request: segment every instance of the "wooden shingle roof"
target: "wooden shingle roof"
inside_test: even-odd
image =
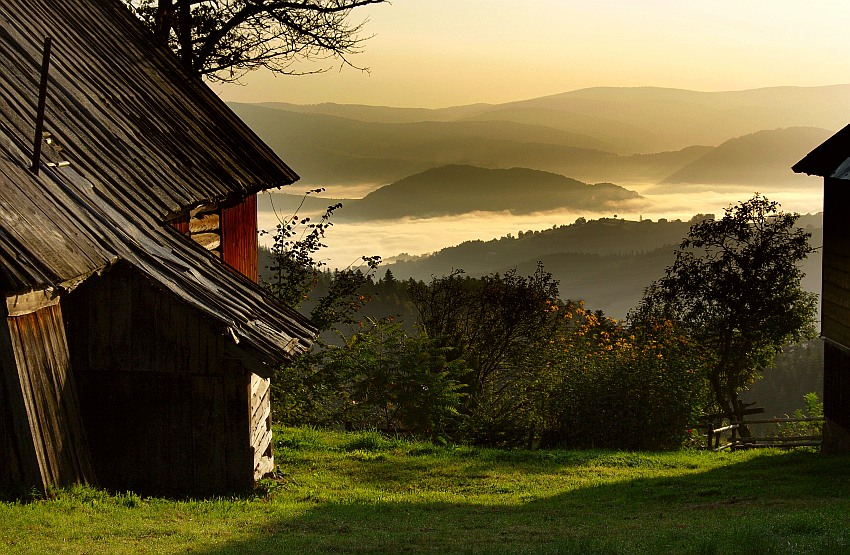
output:
[[[276,365],[308,349],[316,332],[312,324],[298,313],[278,304],[257,285],[224,265],[207,251],[170,226],[159,224],[152,215],[140,212],[141,206],[118,203],[99,194],[104,185],[79,173],[72,165],[61,167],[43,166],[38,176],[29,171],[25,154],[16,150],[0,135],[0,268],[0,281],[7,296],[42,289],[59,296],[93,275],[107,272],[117,263],[130,265],[159,287],[171,293],[177,302],[185,303],[220,325],[221,332],[255,361],[256,373],[266,374]]]
[[[149,32],[119,0],[4,0],[0,5],[0,114],[9,126],[10,137],[30,143],[34,134],[39,77],[44,39],[50,35],[53,44],[44,127],[64,149],[64,157],[84,174],[97,176],[108,188],[101,193],[119,198],[132,196],[161,220],[169,219],[199,204],[209,202],[227,202],[259,191],[291,183],[299,177],[266,145],[198,78],[185,73],[170,50],[153,45]]]
[[[848,125],[817,147],[791,168],[794,172],[842,179],[850,179],[850,125]]]
[[[163,221],[201,203],[236,201],[265,188],[289,183],[298,177],[264,144],[200,81],[183,73],[170,52],[150,45],[146,31],[118,0],[3,0],[0,4],[0,286],[7,297],[38,290],[59,296],[94,274],[108,272],[117,264],[126,264],[147,277],[151,283],[219,325],[221,333],[258,374],[268,374],[275,365],[309,348],[316,331],[306,318],[278,304],[259,288]],[[54,39],[45,125],[54,142],[45,146],[38,175],[29,171],[43,41],[46,35]]]

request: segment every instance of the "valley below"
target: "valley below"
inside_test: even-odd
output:
[[[660,277],[696,214],[722,215],[724,208],[760,193],[781,203],[783,210],[808,215],[799,222],[813,233],[812,244],[820,246],[820,214],[823,204],[821,179],[793,173],[791,166],[843,125],[838,107],[850,105],[850,84],[824,87],[783,87],[725,92],[704,92],[656,88],[595,88],[497,105],[479,104],[438,109],[326,104],[231,104],[235,111],[302,176],[297,184],[259,196],[260,228],[270,230],[296,211],[300,217],[318,218],[329,205],[342,204],[332,215],[321,257],[329,269],[357,266],[363,256],[382,256],[379,274],[390,268],[396,278],[426,280],[461,268],[472,276],[512,269],[529,273],[539,261],[559,280],[563,298],[584,299],[589,307],[622,319],[651,281]],[[807,260],[805,288],[820,293],[820,262],[818,254]],[[260,238],[268,246],[270,233]]]

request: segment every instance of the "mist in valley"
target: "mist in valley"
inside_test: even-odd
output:
[[[327,246],[323,257],[331,268],[343,268],[355,263],[364,255],[379,255],[388,262],[400,254],[423,255],[467,241],[492,239],[528,231],[539,231],[573,223],[579,218],[593,219],[615,217],[630,220],[652,219],[687,220],[699,213],[722,214],[723,208],[753,196],[754,192],[762,192],[771,199],[779,201],[785,210],[804,214],[821,212],[823,204],[821,184],[817,178],[811,178],[812,184],[809,189],[766,193],[758,189],[729,187],[714,189],[707,185],[703,191],[683,193],[652,194],[655,184],[633,184],[628,186],[646,198],[619,212],[576,210],[561,210],[523,215],[516,215],[505,212],[470,212],[462,215],[430,218],[407,218],[358,222],[337,222],[327,233]],[[298,206],[293,203],[275,203],[276,214],[269,210],[259,212],[259,225],[261,229],[273,230],[281,218],[290,214]],[[261,243],[268,245],[272,239],[267,235],[261,238]],[[305,215],[316,217],[317,211],[306,211]],[[344,203],[339,213],[345,213]],[[328,205],[336,199],[328,199]]]

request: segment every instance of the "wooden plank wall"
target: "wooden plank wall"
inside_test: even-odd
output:
[[[74,328],[69,337],[84,421],[95,467],[101,485],[113,489],[172,495],[204,495],[241,490],[253,484],[253,451],[249,433],[251,378],[238,362],[224,357],[224,342],[231,339],[198,313],[133,270],[121,265],[100,277],[94,277],[71,293],[68,311]]]
[[[32,441],[22,393],[8,325],[2,325],[0,329],[0,455],[0,488],[3,492],[10,493],[37,486],[43,486]],[[5,303],[0,303],[0,321],[4,321],[7,316]]]
[[[189,223],[190,219],[188,213],[183,215],[169,222],[169,224],[182,234],[189,234]]]
[[[222,228],[221,230],[222,211],[218,204],[208,204],[195,209],[191,211],[188,226],[188,232],[193,241],[199,244],[220,258],[222,255]]]
[[[830,343],[826,343],[824,354],[824,415],[829,419],[839,424],[846,430],[850,431],[850,353]]]
[[[850,227],[844,214],[850,200],[850,188],[846,181],[826,177],[824,185],[823,281],[822,296],[822,335],[827,339],[824,355],[824,411],[830,432],[824,436],[824,450],[834,450],[846,439],[842,436],[850,430],[850,354],[847,350],[850,346]],[[836,428],[829,423],[837,423],[840,427]]]
[[[845,181],[827,178],[824,187],[824,224],[822,312],[822,335],[842,345],[850,347],[850,227],[844,212],[850,204],[850,185]]]
[[[17,385],[7,371],[5,397],[19,396],[23,403],[23,413],[19,409],[13,416],[21,477],[32,483],[33,464],[40,482],[31,484],[43,488],[53,485],[68,485],[81,482],[96,483],[80,415],[77,394],[69,361],[69,355],[61,309],[58,303],[29,313],[6,318],[17,375]],[[34,451],[34,458],[26,456],[30,450]]]
[[[254,479],[258,480],[268,473],[274,471],[274,464],[271,422],[271,396],[270,379],[261,377],[255,374],[251,374],[251,441],[254,457]]]
[[[91,445],[92,456],[102,487],[163,495],[208,495],[243,490],[254,484],[247,433],[239,433],[245,426],[248,386],[247,381],[200,376],[135,372],[117,373],[94,372],[81,374],[78,380],[83,398],[93,397],[100,391],[111,391],[110,396],[97,403],[87,403],[83,408],[84,420]]]
[[[256,195],[251,195],[238,205],[222,210],[222,260],[227,264],[256,283],[258,279],[258,241],[257,200]]]

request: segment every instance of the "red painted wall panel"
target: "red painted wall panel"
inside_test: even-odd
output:
[[[185,214],[185,215],[173,220],[168,223],[180,232],[180,233],[187,234],[189,233],[189,213]]]
[[[223,210],[221,227],[222,239],[222,260],[226,263],[256,283],[258,279],[258,241],[257,202],[256,195],[251,195],[239,204]]]

